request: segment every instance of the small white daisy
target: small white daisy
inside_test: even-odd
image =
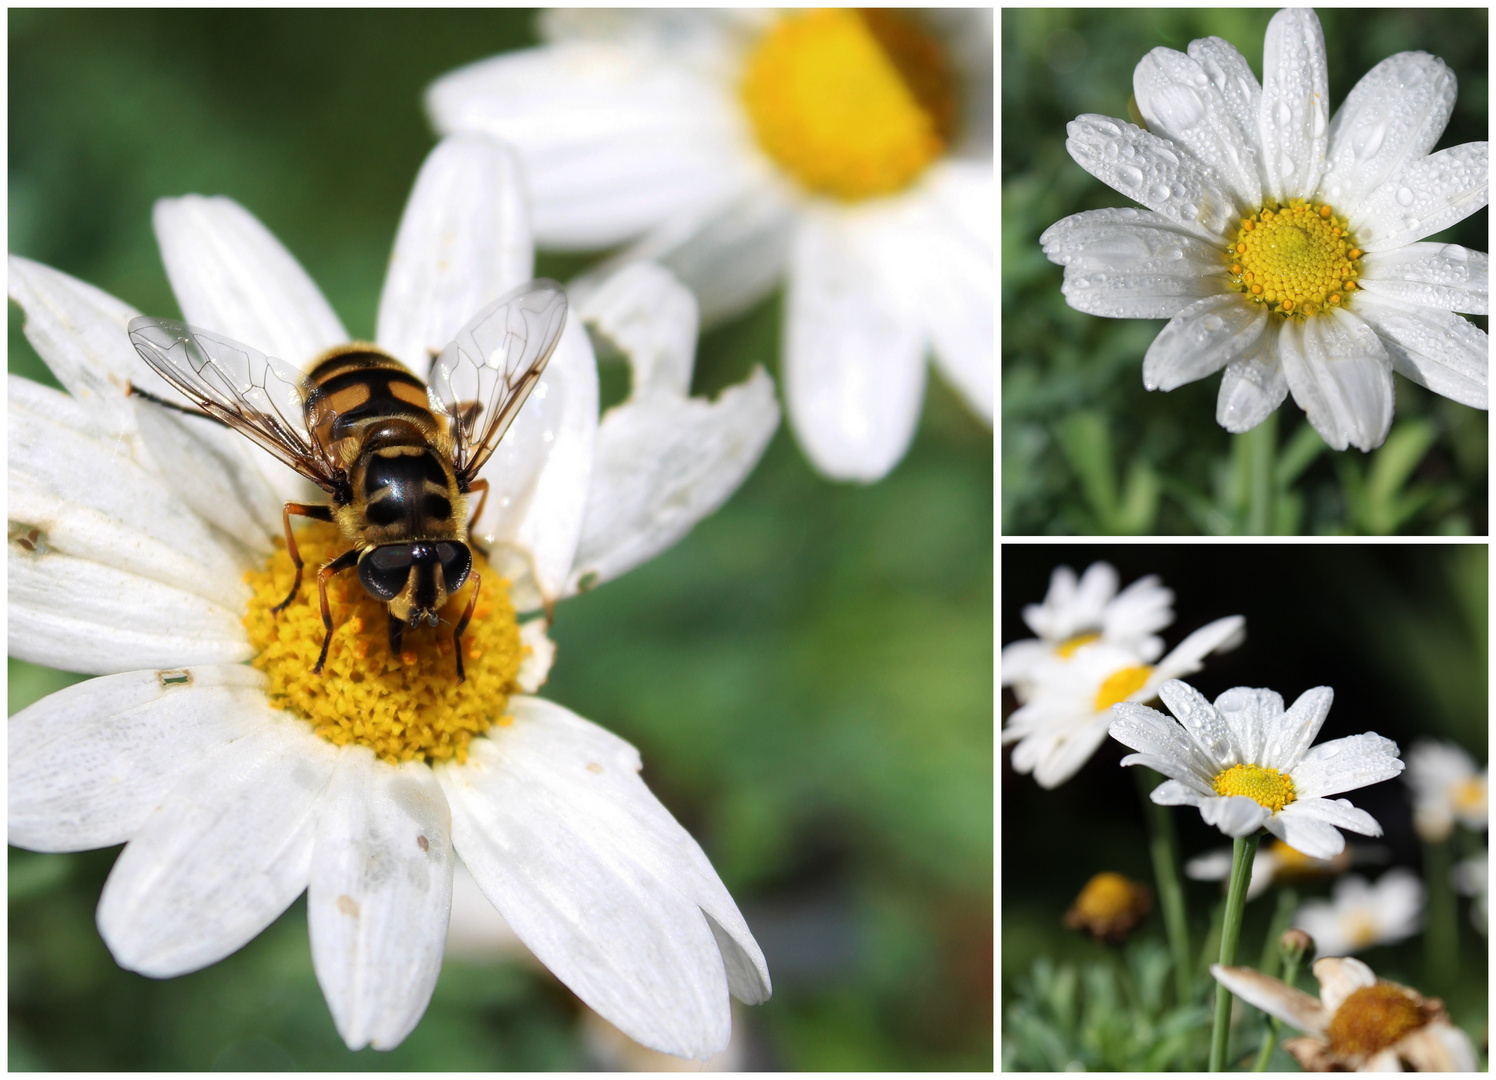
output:
[[[645,258],[667,266],[695,291],[708,323],[744,310],[786,281],[782,379],[790,423],[812,464],[830,478],[877,481],[903,457],[919,420],[927,356],[989,425],[994,409],[994,179],[991,138],[994,30],[992,9],[945,11],[584,11],[546,11],[539,23],[544,46],[484,60],[440,78],[428,91],[426,105],[439,132],[490,132],[517,146],[529,180],[537,241],[543,246],[586,251],[629,245],[597,272],[605,275],[624,262]],[[596,274],[578,281],[574,295],[584,297]]]
[[[1449,838],[1456,821],[1473,831],[1485,831],[1488,821],[1488,769],[1478,771],[1474,759],[1456,743],[1422,739],[1412,746],[1407,758],[1407,769],[1404,778],[1413,792],[1415,829],[1425,841],[1436,842]]]
[[[1350,846],[1331,859],[1320,859],[1307,856],[1279,840],[1273,839],[1271,843],[1261,847],[1254,858],[1247,894],[1247,900],[1255,899],[1275,883],[1342,874],[1352,865],[1353,852]],[[1190,860],[1185,866],[1185,874],[1195,880],[1228,881],[1233,863],[1233,850],[1228,847],[1207,852]]]
[[[339,1032],[350,1048],[398,1046],[423,1015],[442,965],[457,855],[521,941],[575,994],[639,1042],[682,1057],[709,1058],[729,1043],[729,993],[754,1004],[770,996],[763,954],[703,851],[642,783],[637,750],[596,725],[538,696],[555,650],[538,618],[520,625],[515,616],[616,576],[670,546],[731,493],[752,468],[778,422],[772,385],[762,371],[710,402],[688,397],[696,331],[694,300],[661,269],[641,266],[602,286],[572,320],[542,381],[482,475],[493,484],[479,528],[496,564],[464,639],[468,682],[456,685],[449,637],[412,630],[400,657],[387,653],[384,610],[356,584],[336,581],[327,591],[340,616],[324,674],[308,674],[323,632],[310,585],[275,619],[268,611],[290,588],[290,558],[272,544],[297,478],[237,434],[130,397],[130,384],[171,393],[130,346],[130,306],[50,268],[11,256],[9,290],[26,315],[25,333],[69,393],[9,379],[9,650],[12,656],[100,676],[53,694],[9,719],[8,823],[10,843],[37,851],[78,851],[125,843],[98,905],[99,932],[121,966],[161,979],[200,969],[240,949],[306,891],[313,965]],[[512,153],[484,137],[445,140],[424,164],[400,226],[379,310],[378,343],[419,373],[472,315],[531,274],[532,253]],[[189,196],[157,203],[154,225],[184,316],[299,365],[349,337],[314,283],[260,222],[230,199]],[[632,366],[632,395],[599,421],[596,366],[582,321],[619,344]],[[326,535],[302,545],[309,564],[338,540]]]
[[[1419,1072],[1447,1071],[1473,1072],[1477,1064],[1471,1038],[1452,1024],[1441,1000],[1425,998],[1412,988],[1378,979],[1367,965],[1355,958],[1327,957],[1315,961],[1312,971],[1319,984],[1319,999],[1250,968],[1211,965],[1211,973],[1223,987],[1257,1008],[1306,1033],[1305,1037],[1286,1040],[1283,1045],[1305,1071],[1402,1071],[1404,1061]]]
[[[1177,680],[1162,684],[1157,694],[1177,720],[1130,701],[1115,705],[1111,736],[1137,752],[1124,758],[1122,765],[1146,765],[1170,778],[1151,792],[1156,804],[1198,806],[1203,819],[1231,837],[1246,837],[1262,827],[1305,855],[1328,860],[1342,851],[1346,843],[1337,828],[1380,837],[1382,830],[1376,820],[1344,799],[1330,800],[1324,796],[1363,787],[1395,776],[1403,770],[1396,743],[1373,733],[1350,736],[1310,748],[1331,706],[1334,691],[1324,686],[1304,692],[1286,713],[1281,695],[1269,690],[1240,687],[1225,691],[1213,704],[1191,686]]]
[[[1262,85],[1236,48],[1216,37],[1194,40],[1186,53],[1157,47],[1140,62],[1134,76],[1135,97],[1147,129],[1101,115],[1085,114],[1068,125],[1067,149],[1083,169],[1150,209],[1100,209],[1065,217],[1040,237],[1046,256],[1065,267],[1064,296],[1077,310],[1112,318],[1169,318],[1143,359],[1144,386],[1167,391],[1224,369],[1216,420],[1230,432],[1246,432],[1271,415],[1289,392],[1330,447],[1371,449],[1382,444],[1392,423],[1394,370],[1440,394],[1479,409],[1488,408],[1488,335],[1454,312],[1488,314],[1488,256],[1456,245],[1418,243],[1487,205],[1488,144],[1472,143],[1431,153],[1449,118],[1456,97],[1455,76],[1438,57],[1407,51],[1385,59],[1364,76],[1331,119],[1323,31],[1312,9],[1277,12],[1267,28]]]
[[[1482,935],[1488,934],[1489,866],[1488,850],[1461,861],[1455,866],[1452,873],[1454,888],[1461,894],[1472,898],[1471,913],[1472,923]]]
[[[1193,633],[1155,665],[1141,663],[1133,650],[1096,641],[1080,649],[1071,657],[1046,660],[1033,669],[1031,697],[1010,715],[1001,735],[1003,744],[1017,742],[1010,759],[1014,770],[1021,773],[1032,772],[1040,786],[1052,789],[1072,777],[1104,741],[1113,718],[1112,707],[1118,702],[1142,702],[1153,700],[1167,681],[1200,670],[1205,656],[1237,647],[1245,637],[1245,619],[1239,615],[1213,621]]]
[[[1012,685],[1020,703],[1029,699],[1034,671],[1048,658],[1068,659],[1078,650],[1096,641],[1132,650],[1140,663],[1153,663],[1163,651],[1163,642],[1155,633],[1173,622],[1173,592],[1162,585],[1156,574],[1140,578],[1118,594],[1118,574],[1110,564],[1099,562],[1092,564],[1078,580],[1069,566],[1058,566],[1053,572],[1043,604],[1024,606],[1023,620],[1039,637],[1013,642],[1003,648],[1001,656],[1001,685]]]
[[[1294,916],[1293,924],[1313,936],[1319,955],[1343,956],[1358,952],[1375,945],[1401,941],[1418,933],[1422,926],[1425,892],[1423,884],[1413,872],[1405,868],[1394,868],[1383,875],[1374,885],[1358,875],[1348,875],[1335,884],[1331,900],[1306,902]]]

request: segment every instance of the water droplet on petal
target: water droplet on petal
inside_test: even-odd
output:
[[[1102,120],[1098,121],[1093,121],[1094,127],[1100,133],[1112,137],[1117,137],[1121,135],[1121,129],[1116,125],[1108,121]]]
[[[1198,94],[1190,87],[1174,85],[1166,88],[1159,96],[1158,108],[1161,115],[1166,116],[1169,126],[1177,130],[1187,130],[1198,124],[1204,118],[1204,107]]]
[[[1286,178],[1291,176],[1296,168],[1296,164],[1292,158],[1286,151],[1280,154],[1278,165],[1279,171],[1282,177]]]
[[[1314,107],[1312,115],[1312,133],[1313,137],[1318,138],[1324,134],[1327,126],[1327,121],[1326,110],[1322,107]]]
[[[1150,187],[1148,194],[1156,202],[1163,202],[1170,198],[1171,192],[1169,186],[1163,183],[1156,183]]]
[[[1395,197],[1398,204],[1404,207],[1410,206],[1414,200],[1414,193],[1409,187],[1401,187],[1397,192]]]
[[[1468,262],[1469,256],[1469,250],[1459,245],[1449,244],[1451,245],[1444,245],[1440,250],[1439,254],[1445,258],[1453,262],[1463,263]]]
[[[1171,248],[1163,252],[1163,258],[1169,261],[1177,261],[1184,258],[1184,253],[1182,249],[1178,248]]]
[[[1358,124],[1352,138],[1352,150],[1357,159],[1366,160],[1373,156],[1380,148],[1386,135],[1386,126],[1384,121],[1373,116]]]
[[[1213,315],[1208,315],[1202,321],[1202,325],[1204,329],[1212,333],[1219,331],[1225,326],[1224,322],[1219,316]]]
[[[1143,184],[1144,176],[1142,170],[1133,165],[1123,165],[1117,169],[1117,179],[1122,188],[1135,190]]]
[[[1281,99],[1275,104],[1274,114],[1275,122],[1280,126],[1287,126],[1290,122],[1292,118],[1292,113],[1287,103]]]

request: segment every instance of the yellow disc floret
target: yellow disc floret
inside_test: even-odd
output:
[[[1096,712],[1103,712],[1119,702],[1125,701],[1145,685],[1153,671],[1152,667],[1145,665],[1135,665],[1122,668],[1108,676],[1103,682],[1093,703]]]
[[[1086,632],[1071,637],[1057,647],[1056,654],[1062,658],[1068,659],[1077,651],[1084,646],[1100,639],[1101,635],[1096,632]]]
[[[1238,764],[1223,771],[1214,778],[1214,788],[1220,796],[1244,796],[1252,799],[1276,813],[1295,800],[1296,796],[1294,785],[1290,776],[1273,768],[1247,764]]]
[[[445,605],[437,628],[406,629],[399,657],[389,654],[387,606],[368,596],[352,570],[332,578],[326,589],[334,627],[326,664],[321,674],[312,673],[324,636],[316,579],[316,568],[346,551],[347,545],[331,524],[314,523],[297,534],[297,546],[307,569],[298,596],[278,615],[270,611],[290,590],[295,568],[280,541],[266,568],[245,574],[253,593],[243,622],[259,655],[252,663],[270,677],[268,692],[272,705],[310,722],[317,734],[338,745],[365,744],[386,762],[464,760],[472,737],[511,720],[505,713],[524,652],[507,586],[474,549],[472,571],[483,575],[481,595],[462,638],[466,682],[457,684],[452,631],[472,593],[472,580]]]
[[[1419,1003],[1398,986],[1379,980],[1375,985],[1360,987],[1349,994],[1330,1020],[1325,1034],[1332,1050],[1338,1056],[1370,1056],[1393,1046],[1409,1033],[1425,1025],[1429,1018]]]
[[[937,43],[907,18],[890,12],[831,9],[787,15],[765,34],[749,58],[740,88],[755,138],[764,151],[809,190],[852,201],[903,190],[943,152],[953,127],[955,100],[946,61]]]
[[[1347,220],[1336,216],[1330,206],[1294,199],[1284,208],[1271,203],[1243,222],[1225,253],[1230,283],[1254,303],[1263,305],[1279,316],[1303,319],[1332,307],[1345,306],[1360,274],[1360,252],[1349,234]]]

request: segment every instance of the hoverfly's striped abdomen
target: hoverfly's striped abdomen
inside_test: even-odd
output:
[[[350,463],[367,443],[370,428],[393,420],[405,422],[419,441],[436,447],[444,430],[429,406],[425,384],[394,358],[369,346],[355,345],[340,349],[320,360],[307,377],[306,417],[309,430],[315,439],[344,463]]]

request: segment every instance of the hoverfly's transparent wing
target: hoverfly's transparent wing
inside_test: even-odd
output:
[[[566,320],[567,300],[560,284],[541,278],[516,288],[485,308],[463,328],[437,358],[431,370],[429,394],[433,408],[447,417],[454,446],[454,463],[459,477],[465,482],[472,480],[494,451],[507,428],[533,388],[561,336]]]
[[[245,435],[289,466],[330,492],[336,487],[335,466],[323,456],[306,429],[304,375],[290,365],[223,336],[173,320],[137,317],[128,324],[129,339],[146,363],[206,413]]]

